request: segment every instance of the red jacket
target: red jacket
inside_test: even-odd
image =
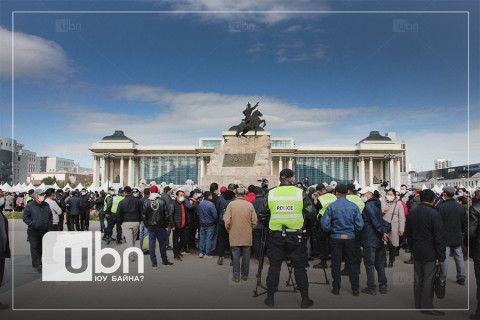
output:
[[[255,200],[256,196],[255,198],[255,193],[253,192],[251,192],[247,194],[244,199],[249,202],[253,202],[251,201]]]

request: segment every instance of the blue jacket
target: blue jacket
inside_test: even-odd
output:
[[[217,210],[219,219],[218,220],[220,225],[225,225],[223,218],[228,204],[236,199],[235,194],[232,190],[227,190],[218,198],[217,205]]]
[[[52,226],[53,222],[53,218],[51,210],[49,205],[45,202],[40,205],[34,200],[28,203],[24,210],[23,215],[23,221],[27,224],[28,228],[33,230],[40,231],[48,231],[51,226]]]
[[[202,200],[199,205],[198,210],[198,214],[199,218],[200,226],[214,225],[217,223],[218,215],[216,208],[214,203],[208,200]]]
[[[66,200],[67,214],[67,215],[71,216],[75,215],[79,215],[81,211],[81,201],[80,197],[73,195],[75,196],[73,196]]]
[[[321,220],[321,224],[324,231],[329,232],[331,238],[342,239],[355,239],[355,233],[362,230],[364,223],[358,206],[344,197],[339,198],[328,206]]]
[[[364,224],[361,235],[361,240],[362,246],[366,247],[379,248],[383,245],[382,237],[386,230],[385,225],[381,208],[381,203],[379,199],[375,198],[371,198],[365,203],[365,207],[362,213]]]

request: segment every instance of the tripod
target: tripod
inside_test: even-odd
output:
[[[260,257],[256,278],[257,280],[255,289],[253,293],[253,297],[257,297],[267,293],[267,287],[262,284],[262,275],[264,260],[266,240],[268,233],[268,229],[264,228],[262,231],[262,238],[260,254],[259,259]],[[285,260],[289,274],[288,281],[287,279],[286,287],[291,286],[294,288],[291,290],[277,290],[277,292],[288,292],[297,293],[298,289],[292,275],[293,271],[293,267],[289,260],[288,255]],[[263,292],[259,292],[259,288],[263,289]]]

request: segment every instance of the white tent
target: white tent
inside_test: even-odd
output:
[[[422,190],[424,190],[428,189],[426,185],[424,183],[422,186]]]
[[[44,190],[44,192],[47,188],[43,182],[39,187],[38,185],[38,188]]]
[[[22,192],[23,190],[22,185],[19,184],[21,183],[16,183],[18,184],[13,187],[13,192]]]
[[[68,182],[64,187],[63,190],[64,192],[67,188],[71,190],[72,190],[72,188]]]
[[[53,186],[53,187],[55,190],[60,189],[60,188],[56,182],[55,182]]]
[[[0,184],[0,188],[5,192],[12,192],[13,190],[13,188],[6,182],[2,187]]]
[[[97,188],[92,185],[91,184],[88,188],[87,186],[87,191],[92,192],[99,191],[102,189],[98,188]]]
[[[35,186],[31,183],[29,183],[26,187],[25,193],[26,192],[31,189],[35,189]]]
[[[432,189],[435,193],[439,193],[438,194],[442,192],[442,188],[441,190],[439,186],[438,188],[438,185],[435,185]]]
[[[80,183],[74,188],[80,190],[84,188],[85,187],[81,184],[83,183]]]
[[[460,184],[459,188],[466,188],[462,185],[464,184]]]

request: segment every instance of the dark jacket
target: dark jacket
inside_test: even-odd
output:
[[[215,204],[211,201],[204,199],[199,204],[198,209],[198,213],[200,226],[212,226],[217,224],[218,215],[215,206]]]
[[[170,215],[169,217],[167,203],[162,199],[160,195],[154,193],[146,200],[142,201],[142,215],[145,226],[150,227],[159,227],[166,228],[170,222],[173,224],[173,220]]]
[[[71,216],[75,215],[79,215],[81,211],[80,207],[81,201],[80,197],[79,197],[75,195],[66,200],[66,202],[67,214]]]
[[[8,220],[4,215],[1,209],[0,211],[0,219],[2,219],[4,223],[1,223],[0,226],[4,226],[6,230],[0,231],[0,233],[5,231],[6,235],[6,242],[5,244],[1,235],[0,236],[0,259],[10,258],[11,257],[11,253],[9,244],[8,225]],[[0,285],[1,287],[1,282]]]
[[[257,196],[251,203],[254,207],[255,211],[257,215],[257,224],[256,229],[263,229],[264,227],[260,220],[258,216],[258,214],[264,211],[265,210],[264,207],[265,203],[264,196]]]
[[[163,192],[161,195],[161,197],[165,202],[167,205],[169,212],[169,214],[173,216],[174,210],[174,201],[167,193]]]
[[[85,195],[80,196],[80,200],[81,200],[80,204],[80,208],[82,212],[88,211],[90,208],[90,197],[87,192],[87,194]]]
[[[101,196],[99,198],[95,200],[95,209],[99,211],[103,211],[104,203],[105,198]]]
[[[361,240],[362,246],[367,247],[378,248],[382,247],[383,243],[382,238],[386,231],[385,222],[381,208],[381,201],[377,198],[371,198],[365,202],[365,207],[362,213],[362,217],[364,222],[364,226],[361,233]]]
[[[53,219],[51,210],[49,205],[45,202],[38,204],[35,200],[29,202],[25,208],[23,214],[23,221],[27,224],[28,228],[33,230],[40,231],[48,231],[53,223]]]
[[[414,196],[409,197],[409,199],[406,204],[409,212],[414,208],[420,204],[420,196],[418,195]]]
[[[235,194],[232,190],[227,190],[218,198],[217,205],[217,209],[219,221],[219,224],[224,225],[224,219],[223,221],[224,214],[229,203],[235,200],[236,199]]]
[[[117,212],[122,222],[140,222],[142,219],[142,202],[140,199],[136,198],[131,195],[127,195],[124,199],[119,202]]]
[[[462,245],[463,241],[463,233],[465,233],[467,224],[466,219],[465,210],[463,206],[453,199],[448,199],[441,204],[437,207],[443,222],[443,233],[444,237],[445,245],[454,247]]]
[[[436,208],[430,205],[422,203],[409,212],[406,222],[406,236],[414,255],[415,259],[422,262],[434,261],[437,259],[441,262],[445,260],[446,250],[445,243],[442,230],[443,224],[441,217]]]
[[[479,223],[480,215],[480,202],[476,201],[469,209],[469,231],[468,229],[469,237],[469,246],[470,246],[469,250],[471,258],[476,261],[480,261],[480,227]]]
[[[181,205],[177,200],[173,200],[173,217],[174,223],[176,228],[181,229],[182,224],[184,221],[184,228],[188,226],[187,213],[187,209],[185,205],[182,201]],[[181,206],[183,205],[185,212],[185,221],[182,220],[182,211]]]

